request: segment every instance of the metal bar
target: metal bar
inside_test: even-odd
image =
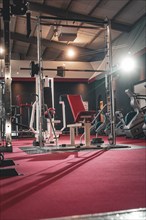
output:
[[[41,22],[41,25],[48,26],[52,26],[50,25],[54,26],[59,27],[57,26],[67,27],[76,28],[80,28],[85,29],[83,28],[90,29],[101,29],[101,27],[95,26],[96,27],[88,26],[74,25],[60,24],[47,23]],[[104,27],[103,26],[102,30],[106,29]]]
[[[96,25],[100,26],[104,24],[98,24],[104,21],[101,19],[96,17],[92,17],[88,15],[85,15],[70,11],[69,10],[66,14],[66,9],[62,9],[50,6],[51,5],[44,5],[37,3],[35,3],[31,2],[30,6],[30,10],[32,11],[36,11],[36,12],[44,14],[48,14],[52,16],[54,18],[53,16],[56,16],[62,18],[67,18],[67,17],[71,18],[75,21],[77,21],[77,19],[79,19],[84,22],[88,23],[94,22],[94,25]],[[115,22],[113,19],[111,23],[112,27],[112,29],[119,30],[117,31],[129,32],[131,28],[131,25],[127,25],[119,23],[120,22]]]
[[[115,126],[115,104],[114,95],[113,80],[113,76],[112,71],[113,67],[112,60],[112,50],[111,33],[111,26],[110,22],[108,22],[107,29],[107,47],[108,55],[107,53],[108,58],[109,72],[108,76],[109,82],[108,80],[109,84],[109,91],[110,107],[109,105],[110,109],[110,118],[111,128],[111,132],[109,136],[109,141],[111,145],[116,145],[116,141]]]
[[[82,22],[91,23],[92,25],[97,24],[95,25],[100,24],[101,25],[102,24],[103,25],[108,23],[108,21],[102,21],[104,20],[98,21],[91,19],[92,20],[86,19],[73,18],[75,19],[71,18],[63,18],[59,17],[47,16],[41,16],[38,18],[43,19],[47,19],[45,20],[49,19],[47,20],[51,19],[49,20],[55,20],[70,21],[75,21]]]
[[[3,84],[1,80],[0,83],[0,143],[1,143],[3,135],[3,115],[4,117],[3,108]]]
[[[107,72],[104,70],[94,70],[80,69],[64,69],[64,71],[68,71],[81,72]],[[52,68],[45,68],[42,70],[46,70],[47,72],[47,70],[52,71],[57,71],[57,69],[52,69],[54,68],[50,69]]]
[[[137,99],[146,99],[146,95],[136,95],[138,94],[135,95]]]
[[[37,53],[39,68],[39,73],[36,77],[36,89],[37,87],[36,93],[38,96],[38,100],[36,104],[36,113],[37,111],[36,118],[37,126],[37,130],[39,133],[38,140],[40,148],[41,147],[43,146],[43,142],[42,127],[43,127],[42,124],[42,94],[42,80],[41,63],[41,32],[40,23],[40,19],[38,16],[37,27]]]
[[[4,43],[5,47],[4,62],[4,71],[5,89],[5,131],[6,147],[4,148],[7,148],[6,151],[12,152],[12,139],[11,135],[12,131],[11,120],[11,108],[12,104],[11,91],[11,80],[12,82],[11,75],[11,66],[10,61],[11,57],[10,42],[10,0],[3,0],[3,12],[4,30]]]
[[[103,72],[104,73],[108,71],[103,70],[97,70],[83,69],[65,69],[65,71],[69,71],[80,72]],[[57,71],[57,69],[53,68],[43,68],[40,70],[45,71]],[[32,70],[29,68],[20,68],[20,70]]]

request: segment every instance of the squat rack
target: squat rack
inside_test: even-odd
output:
[[[111,124],[111,133],[109,137],[110,143],[115,145],[116,143],[115,130],[115,125],[114,102],[114,95],[113,86],[112,81],[113,83],[112,68],[112,57],[111,34],[111,24],[109,20],[107,19],[104,21],[87,20],[77,19],[72,19],[55,17],[45,16],[41,16],[37,18],[37,56],[39,67],[39,73],[36,77],[36,94],[37,94],[39,98],[37,102],[36,117],[36,124],[37,130],[39,134],[38,136],[38,140],[40,144],[40,146],[43,146],[42,123],[42,112],[41,110],[43,105],[42,94],[42,76],[43,78],[42,69],[41,46],[41,29],[40,25],[44,23],[41,23],[41,19],[47,20],[48,19],[58,20],[73,21],[86,22],[95,25],[103,26],[103,24],[106,28],[106,40],[107,50],[108,68],[107,72],[108,72],[106,79],[107,85],[106,89],[109,91],[109,100],[110,104],[109,105]],[[11,109],[12,105],[11,92],[11,66],[10,59],[11,61],[10,42],[10,19],[9,4],[9,0],[3,0],[3,8],[5,12],[3,16],[4,26],[4,39],[5,51],[6,51],[4,59],[4,69],[5,74],[4,78],[5,82],[5,138],[6,146],[1,148],[0,150],[3,152],[12,152],[12,141],[11,132],[12,128],[11,123]]]
[[[63,18],[48,16],[41,16],[37,17],[37,56],[39,67],[39,71],[37,76],[36,74],[36,93],[38,97],[38,100],[36,104],[36,128],[38,132],[38,135],[37,140],[41,148],[43,145],[42,124],[43,123],[42,116],[42,112],[41,110],[43,105],[42,92],[42,83],[43,75],[42,70],[43,70],[42,66],[41,47],[41,25],[45,24],[40,20],[52,20],[73,21],[86,22],[94,25],[105,26],[106,32],[106,40],[107,52],[106,56],[107,60],[108,68],[106,72],[106,78],[105,76],[106,83],[107,99],[109,103],[108,105],[110,114],[111,130],[109,137],[109,141],[110,145],[116,145],[115,124],[115,112],[114,105],[115,107],[114,100],[113,77],[112,74],[113,71],[112,66],[112,52],[111,31],[111,22],[107,18],[103,21],[98,22],[90,20],[75,19],[67,18]],[[46,70],[55,70],[53,69],[43,69]],[[99,70],[98,70],[98,72],[104,72]],[[46,23],[45,23],[46,26],[48,24]],[[93,71],[96,72],[96,71],[97,70]],[[79,71],[81,70],[76,70]]]

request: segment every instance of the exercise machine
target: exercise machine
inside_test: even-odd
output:
[[[116,136],[125,136],[125,132],[124,127],[126,125],[125,122],[124,117],[121,111],[116,111],[115,114],[118,120],[118,123],[117,123],[115,128]]]
[[[125,124],[124,117],[121,111],[116,111],[115,113],[115,117],[116,117],[118,121],[119,122],[115,123],[115,135],[117,136],[121,136],[125,135],[124,128]],[[108,136],[110,133],[111,125],[110,118],[110,114],[108,113],[107,112],[104,116],[105,120],[104,121],[104,133]]]
[[[143,128],[144,135],[146,136],[146,111],[145,109],[144,122],[142,129]],[[146,83],[144,86],[146,90]],[[146,95],[145,97],[145,102],[146,100]]]
[[[106,112],[104,116],[105,120],[104,121],[105,126],[103,127],[105,127],[104,130],[105,135],[109,136],[110,135],[111,127],[111,122],[110,113],[108,112]],[[116,131],[116,130],[115,129],[115,131]]]
[[[4,158],[3,153],[6,152],[11,152],[13,151],[12,144],[12,105],[11,88],[11,84],[12,80],[11,75],[11,60],[10,31],[10,19],[12,15],[22,15],[26,14],[27,9],[27,5],[26,1],[20,3],[19,5],[17,1],[12,1],[14,2],[10,4],[10,0],[3,0],[2,3],[3,7],[1,11],[3,19],[4,34],[3,32],[3,34],[5,51],[4,58],[4,102],[2,102],[4,105],[4,109],[2,106],[1,115],[0,121],[1,120],[2,129],[3,127],[5,132],[1,131],[2,135],[4,133],[3,138],[4,136],[5,141],[1,147],[0,145],[0,159],[1,165],[3,161],[4,163]],[[18,174],[15,169],[0,169],[0,176],[4,177],[5,176],[14,176],[18,175]],[[2,119],[1,118],[5,118],[4,119],[4,124]],[[4,113],[4,117],[3,117],[3,113]]]
[[[146,136],[146,115],[145,113],[144,119],[144,123],[142,128],[145,136]]]
[[[82,127],[84,128],[84,132],[85,146],[88,147],[90,146],[90,132],[91,122],[92,122],[94,117],[96,113],[95,111],[86,111],[84,106],[83,103],[81,95],[76,95],[68,94],[67,97],[69,103],[73,116],[74,120],[74,124],[67,125],[70,129],[70,136],[71,144],[75,145],[74,140],[75,140],[74,135],[74,131],[76,127]]]
[[[93,144],[99,144],[104,143],[103,139],[98,137],[98,136],[100,133],[100,132],[104,130],[106,123],[106,118],[104,116],[103,112],[106,106],[107,106],[106,104],[101,108],[103,109],[100,109],[93,120],[91,124],[92,125],[90,129],[90,131],[92,131],[93,127],[96,133],[96,138],[93,138],[91,142]],[[97,122],[98,117],[101,115],[102,113],[103,118],[103,122],[99,121]]]
[[[14,16],[21,15],[25,15],[27,10],[28,10],[27,3],[28,2],[24,1],[18,4],[18,1],[9,2],[11,1],[9,0],[4,0],[2,1],[3,9],[2,7],[1,12],[3,19],[3,26],[4,31],[3,35],[4,41],[4,51],[5,49],[4,58],[4,81],[5,85],[4,90],[4,99],[5,119],[5,123],[4,127],[5,133],[5,145],[2,147],[0,149],[1,152],[11,152],[13,151],[12,146],[12,107],[11,86],[12,81],[11,74],[11,46],[10,35],[11,33],[10,28],[10,24],[11,16],[14,15]]]
[[[3,103],[4,93],[4,81],[1,80],[0,83],[0,145],[4,145],[2,144],[4,137],[4,131],[5,117],[4,102]]]
[[[66,112],[65,108],[66,110],[65,102],[63,98],[63,97],[67,95],[61,95],[59,99],[59,104],[61,105],[62,111],[62,121],[63,125],[62,123],[62,128],[59,130],[63,133],[67,126],[66,119],[66,117],[65,110]]]
[[[48,144],[53,144],[55,139],[56,146],[57,144],[57,140],[59,136],[59,135],[56,134],[55,124],[58,123],[60,123],[60,120],[55,120],[55,116],[54,99],[54,91],[53,84],[54,86],[53,79],[51,78],[45,77],[42,81],[43,86],[42,84],[43,94],[42,92],[43,105],[41,105],[42,121],[42,147],[45,143]],[[36,129],[34,124],[35,122],[38,123],[35,120],[38,102],[39,102],[39,97],[36,93],[36,100],[33,104],[32,107],[32,111],[31,115],[30,124],[29,126],[31,131],[35,134],[35,141],[32,143],[36,146],[40,146],[40,144],[38,139],[39,129],[38,131],[36,126]]]
[[[137,95],[129,90],[128,88],[126,91],[125,89],[125,92],[128,96],[130,99],[130,104],[133,109],[134,109],[135,115],[132,119],[128,124],[124,126],[124,129],[126,137],[133,138],[137,138],[143,135],[143,131],[142,127],[144,123],[144,113],[140,106],[138,102]]]
[[[43,136],[42,134],[43,130],[42,128],[43,124],[42,105],[43,107],[42,92],[42,86],[41,82],[43,77],[42,68],[41,47],[41,40],[40,42],[41,36],[41,24],[43,24],[42,20],[60,20],[69,21],[67,20],[82,22],[82,20],[78,19],[69,19],[65,18],[61,19],[57,17],[45,16],[39,16],[37,20],[37,53],[38,61],[37,65],[38,69],[37,74],[35,74],[36,80],[36,93],[37,97],[36,106],[36,129],[38,132],[38,138],[37,136],[38,142],[40,147],[43,146]],[[114,99],[113,80],[112,58],[112,54],[111,33],[111,22],[106,18],[104,22],[96,22],[99,23],[104,27],[105,27],[106,35],[106,49],[107,55],[106,53],[108,67],[106,71],[103,72],[106,72],[107,86],[106,90],[108,91],[109,108],[110,120],[111,125],[110,128],[109,141],[110,145],[114,145],[116,144],[115,127],[115,118],[114,103]],[[90,22],[92,25],[92,21],[87,21]],[[93,21],[94,25],[95,21]]]

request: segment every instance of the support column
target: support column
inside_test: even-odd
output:
[[[73,147],[75,144],[75,127],[70,127],[70,142]]]
[[[90,140],[90,131],[91,123],[89,122],[85,122],[84,124],[84,128],[85,136],[84,134],[85,140],[85,147],[89,147],[91,145]]]
[[[107,77],[108,87],[108,95],[110,96],[106,98],[109,98],[109,105],[110,117],[111,131],[108,139],[110,144],[113,145],[117,144],[116,143],[115,126],[115,104],[114,95],[113,78],[113,71],[112,54],[112,49],[111,32],[111,23],[112,22],[108,21],[107,28],[107,50],[108,66],[108,70],[109,72]]]
[[[36,93],[38,97],[37,96],[36,111],[36,120],[37,124],[38,138],[39,146],[42,147],[43,147],[44,143],[43,132],[42,134],[43,128],[43,120],[42,115],[44,108],[43,101],[43,88],[42,83],[43,77],[42,72],[42,68],[41,63],[42,65],[41,54],[41,30],[40,23],[40,19],[38,16],[37,25],[37,53],[39,68],[39,72],[37,76],[36,77]]]
[[[12,152],[12,139],[11,135],[12,131],[11,120],[11,108],[12,104],[11,89],[11,80],[12,82],[11,75],[11,67],[10,62],[11,58],[10,41],[10,0],[3,0],[3,12],[4,30],[4,44],[5,48],[4,63],[4,71],[5,89],[5,127],[6,145],[6,151]]]

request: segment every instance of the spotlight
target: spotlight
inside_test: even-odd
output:
[[[0,47],[0,55],[4,54],[4,48]]]
[[[28,4],[26,0],[13,0],[13,4],[11,6],[11,13],[14,15],[25,15],[27,10],[28,10]]]
[[[69,48],[67,52],[68,57],[73,58],[75,55],[75,51],[71,48]]]
[[[5,51],[3,47],[0,47],[0,60],[4,58],[4,55]]]
[[[136,63],[132,56],[129,55],[123,59],[120,66],[121,70],[123,70],[125,72],[130,72],[134,70],[136,66]]]

